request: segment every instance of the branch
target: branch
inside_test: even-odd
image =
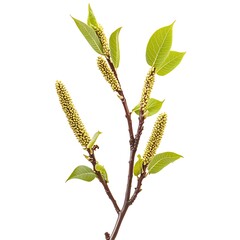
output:
[[[107,183],[99,171],[96,171],[95,167],[97,163],[94,152],[95,148],[91,153],[90,149],[86,150],[88,151],[90,159],[91,164],[92,162],[94,172],[95,172],[99,181],[100,181],[104,188],[106,193],[114,206],[115,209],[118,214],[120,211],[120,209],[116,201],[111,192]]]
[[[139,115],[139,123],[136,135],[135,136],[134,144],[132,150],[131,148],[129,164],[128,179],[126,191],[125,196],[125,201],[123,202],[127,203],[130,197],[131,192],[132,178],[133,176],[134,160],[138,146],[143,129],[144,119],[142,112],[142,110]]]
[[[127,119],[129,135],[130,137],[129,144],[130,142],[130,149],[132,149],[134,144],[134,136],[132,124],[131,114],[129,110],[127,102],[125,97],[123,91],[117,91],[119,95],[124,108],[125,114],[126,119]],[[120,86],[121,86],[116,70],[113,64],[109,58],[106,58],[107,61],[117,80]]]
[[[129,204],[132,205],[135,200],[140,192],[141,192],[142,189],[141,188],[143,179],[147,176],[146,174],[146,170],[147,166],[145,164],[143,167],[143,171],[138,179],[137,184],[137,185],[133,194],[129,201]]]
[[[128,125],[128,129],[130,138],[129,142],[130,146],[130,155],[129,164],[128,177],[126,190],[125,195],[124,203],[122,208],[120,212],[119,213],[115,226],[109,240],[113,240],[115,239],[117,235],[123,219],[127,211],[129,206],[130,206],[136,198],[134,194],[134,199],[132,202],[130,199],[132,184],[133,173],[134,165],[134,161],[139,142],[143,130],[144,118],[142,109],[140,109],[139,120],[138,128],[135,137],[134,136],[132,123],[131,114],[128,107],[126,99],[122,90],[117,92],[118,93],[122,102],[125,112],[125,116],[127,120]],[[110,59],[106,57],[106,59],[118,82],[120,86],[121,86],[116,70],[111,60],[112,59]],[[142,180],[138,183],[140,184],[139,188],[138,193],[139,192],[140,192],[141,184]],[[137,195],[138,194],[136,191],[138,188],[137,186],[134,193]]]
[[[141,135],[143,130],[144,118],[142,109],[140,109],[139,119],[139,123],[136,135],[135,136],[134,144],[130,152],[129,168],[128,175],[128,180],[126,190],[124,203],[122,208],[120,212],[119,213],[115,226],[112,233],[110,237],[110,240],[114,240],[115,239],[117,235],[124,217],[129,207],[133,202],[136,198],[138,194],[141,190],[142,181],[146,175],[144,174],[145,170],[145,168],[143,172],[138,180],[138,184],[136,188],[132,198],[130,199],[131,190],[133,173],[135,155],[137,150]]]
[[[111,236],[105,234],[106,239],[113,240],[115,239],[117,235],[123,219],[128,209],[128,208],[133,202],[136,198],[138,194],[141,190],[142,181],[145,176],[146,175],[142,173],[138,180],[138,184],[133,195],[131,199],[130,199],[132,184],[133,173],[134,165],[134,161],[136,153],[140,139],[143,129],[144,119],[143,113],[143,109],[142,108],[140,109],[139,120],[138,128],[135,137],[134,136],[131,116],[126,99],[124,95],[124,93],[121,89],[121,91],[117,91],[118,93],[124,108],[125,114],[126,119],[127,119],[129,135],[130,139],[129,141],[130,147],[130,157],[129,162],[128,177],[126,190],[125,195],[124,203],[122,208],[118,213],[118,218],[112,233]],[[106,56],[106,59],[118,82],[120,86],[121,86],[116,70],[110,58]]]

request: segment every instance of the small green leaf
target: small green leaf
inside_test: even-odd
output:
[[[155,155],[151,161],[148,166],[148,170],[149,174],[153,174],[158,172],[168,165],[169,164],[182,157],[181,155],[171,152],[166,152],[162,153]]]
[[[81,166],[76,167],[72,173],[66,181],[70,180],[71,179],[79,179],[90,182],[91,181],[96,177],[96,175],[91,168],[88,167],[83,165],[79,165]]]
[[[172,30],[174,22],[171,25],[161,28],[154,32],[149,41],[147,45],[146,54],[146,58],[147,62],[150,66],[155,67],[158,72],[159,67],[163,64],[163,63],[167,57],[170,51],[172,44]]]
[[[106,182],[110,182],[108,180],[108,176],[105,168],[103,168],[105,167],[97,163],[95,166],[96,171],[99,171],[103,178]]]
[[[157,113],[161,108],[164,101],[165,100],[161,101],[160,101],[156,99],[152,98],[150,98],[147,105],[146,110],[148,111],[148,115],[146,116],[151,116]],[[137,105],[137,107],[136,105],[132,111],[136,113],[138,116],[140,112],[140,104]]]
[[[89,3],[88,8],[88,16],[87,23],[90,27],[94,26],[92,27],[96,27],[100,26],[98,24],[95,16]]]
[[[135,163],[134,168],[134,175],[137,176],[140,174],[141,174],[142,170],[142,166],[143,160],[140,155],[136,156],[138,157],[138,161]]]
[[[102,45],[97,35],[93,29],[91,27],[84,23],[79,20],[72,17],[76,24],[79,29],[83,35],[90,45],[97,53],[102,54],[103,54],[103,50]]]
[[[84,154],[82,155],[88,160],[90,160],[90,157]]]
[[[98,131],[99,132],[96,132],[87,146],[87,148],[91,149],[94,145],[97,139],[102,132]]]
[[[179,65],[186,52],[182,52],[170,51],[169,55],[168,56],[163,63],[159,69],[157,73],[158,75],[163,76],[169,73]]]
[[[120,60],[120,56],[119,39],[119,35],[121,28],[121,27],[119,28],[112,33],[109,40],[109,44],[111,57],[112,60],[115,68],[118,68]]]

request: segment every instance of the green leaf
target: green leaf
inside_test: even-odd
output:
[[[169,164],[182,157],[181,155],[171,152],[166,152],[162,153],[155,155],[151,161],[148,166],[148,170],[149,174],[153,174],[158,172],[168,165]]]
[[[102,54],[103,54],[103,50],[102,45],[97,35],[93,29],[91,27],[84,23],[79,20],[72,17],[76,24],[79,29],[83,35],[90,45],[97,53]]]
[[[140,174],[141,174],[142,170],[142,166],[143,160],[140,155],[136,156],[138,157],[138,161],[135,163],[134,168],[134,175],[137,176]]]
[[[79,165],[81,166],[76,167],[72,173],[66,181],[67,181],[71,179],[79,179],[90,182],[91,181],[96,177],[96,175],[92,169],[86,166],[83,165]]]
[[[149,41],[147,45],[146,54],[146,58],[147,62],[150,66],[155,67],[158,72],[159,67],[163,64],[163,63],[167,57],[170,51],[172,43],[172,29],[174,22],[171,25],[161,28],[154,32]]]
[[[186,52],[182,52],[170,51],[169,55],[168,56],[163,63],[159,69],[157,73],[158,75],[163,76],[169,73],[179,65]]]
[[[165,100],[161,101],[160,101],[156,99],[152,98],[150,98],[147,105],[146,109],[148,112],[148,116],[151,116],[157,113],[161,108],[164,101]],[[136,105],[132,111],[136,113],[138,116],[140,112],[140,104],[137,105],[137,107]]]
[[[97,27],[99,26],[95,16],[89,3],[88,8],[88,16],[87,23],[90,27],[94,26],[92,27]]]
[[[108,176],[105,168],[103,168],[105,167],[97,163],[95,166],[96,171],[99,171],[103,178],[106,182],[110,182],[108,180]]]
[[[88,160],[90,160],[90,157],[84,154],[82,155]]]
[[[94,145],[97,139],[102,132],[98,131],[99,132],[96,132],[87,146],[87,148],[91,149]]]
[[[119,39],[119,35],[121,28],[121,27],[119,28],[112,33],[109,40],[109,44],[111,57],[112,60],[115,68],[118,68],[120,60],[120,56]]]

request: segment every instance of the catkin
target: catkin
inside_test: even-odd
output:
[[[105,34],[102,26],[100,25],[97,26],[99,27],[93,27],[102,45],[103,49],[103,54],[108,57],[110,57],[110,49],[108,43],[108,41]]]
[[[103,57],[99,56],[97,59],[97,64],[99,69],[102,73],[107,82],[108,82],[113,90],[114,91],[121,91],[121,88],[119,83],[117,79],[112,71],[109,66],[105,59]]]
[[[155,79],[155,68],[151,68],[148,73],[145,80],[143,90],[142,89],[142,94],[140,104],[142,111],[143,109],[143,114],[146,113],[147,109],[147,105],[150,98],[151,92],[152,91]]]
[[[91,139],[85,128],[85,127],[78,113],[66,88],[62,82],[60,81],[56,81],[56,88],[60,103],[64,112],[65,112],[67,118],[70,126],[72,129],[76,137],[80,143],[83,147],[87,147],[87,146]]]
[[[150,137],[144,152],[143,159],[144,165],[150,164],[149,163],[156,153],[156,151],[160,144],[160,142],[162,138],[166,124],[167,120],[167,114],[165,113],[163,113],[159,115],[155,123]]]

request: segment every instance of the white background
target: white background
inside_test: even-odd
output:
[[[74,168],[81,164],[88,164],[82,155],[84,152],[74,136],[61,109],[55,90],[55,80],[60,79],[65,83],[84,122],[88,131],[92,135],[99,130],[103,132],[98,141],[100,149],[97,153],[97,158],[108,170],[111,188],[121,206],[125,188],[128,163],[128,134],[121,104],[96,67],[96,55],[81,35],[69,14],[83,21],[87,18],[87,0],[67,0],[15,1],[0,2],[0,135],[0,239],[7,240],[25,239],[30,240],[104,239],[103,233],[107,231],[111,232],[117,217],[111,204],[98,181],[90,183],[75,180],[64,182]],[[237,0],[221,1],[207,0],[129,1],[91,0],[91,5],[99,22],[104,26],[107,35],[120,26],[124,27],[120,33],[121,55],[121,63],[118,71],[130,108],[135,107],[139,100],[144,79],[148,69],[145,59],[145,49],[149,38],[156,29],[170,24],[175,20],[172,50],[187,52],[181,64],[176,70],[165,77],[158,77],[152,96],[165,101],[162,111],[167,112],[169,120],[164,138],[158,152],[173,151],[182,154],[184,158],[172,164],[156,175],[149,176],[144,182],[143,189],[138,198],[127,214],[117,239],[188,240],[240,239],[240,189],[239,124],[240,120],[239,107],[240,102],[239,87],[240,76],[239,71],[240,38],[239,29],[239,9]],[[142,154],[156,116],[148,118],[138,153]],[[136,130],[137,117],[133,115]]]

